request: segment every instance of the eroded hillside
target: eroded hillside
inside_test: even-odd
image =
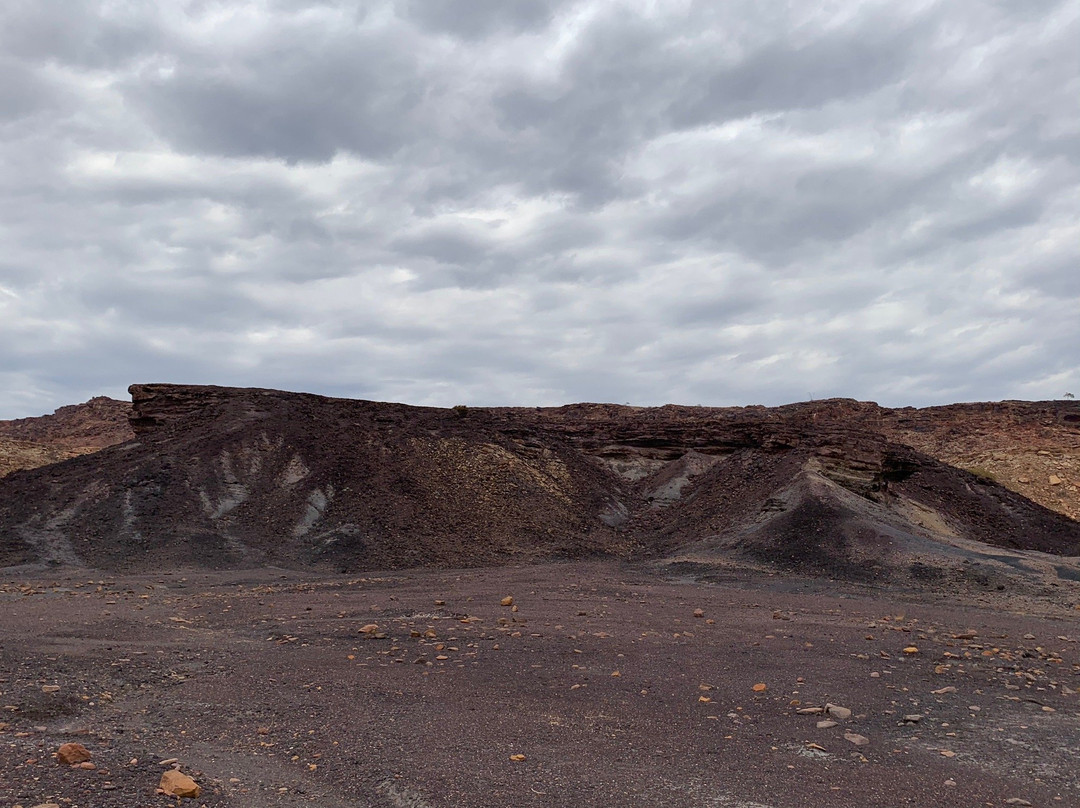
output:
[[[107,567],[148,568],[164,564],[333,566],[342,569],[436,565],[466,566],[589,556],[715,563],[736,559],[868,580],[961,580],[989,586],[1017,571],[1044,581],[1074,575],[1067,557],[1080,555],[1080,524],[998,484],[985,473],[957,469],[908,444],[941,433],[937,413],[884,410],[872,404],[838,399],[776,408],[640,408],[585,404],[554,408],[426,408],[262,390],[164,385],[132,386],[134,441],[0,481],[0,563],[78,563]],[[1038,426],[1074,439],[1076,405],[1034,405]]]

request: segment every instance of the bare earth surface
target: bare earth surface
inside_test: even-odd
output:
[[[102,808],[176,804],[154,790],[171,757],[204,788],[193,806],[718,806],[724,807],[1080,805],[1080,671],[1079,586],[1062,581],[1053,600],[988,592],[961,603],[941,595],[891,594],[847,584],[733,569],[706,584],[616,562],[570,562],[511,568],[328,576],[284,570],[191,571],[104,578],[100,572],[65,569],[6,579],[0,588],[0,806]],[[80,742],[92,753],[92,771],[59,765],[52,755],[63,742]],[[850,717],[797,712],[829,704],[851,709]]]

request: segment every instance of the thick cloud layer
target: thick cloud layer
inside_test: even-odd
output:
[[[702,404],[776,403],[847,395],[897,405],[1080,393],[1080,2],[832,2],[826,3],[414,0],[139,3],[14,1],[0,11],[0,418],[35,414],[140,380],[254,385],[429,404],[551,404],[582,400]]]

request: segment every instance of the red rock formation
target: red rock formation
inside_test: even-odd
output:
[[[38,467],[102,449],[131,439],[134,434],[128,422],[131,407],[129,403],[97,396],[82,404],[61,407],[51,415],[4,421],[0,421],[0,477],[17,469]]]

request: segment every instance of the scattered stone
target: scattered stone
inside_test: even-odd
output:
[[[1064,482],[1063,479],[1056,475],[1049,475],[1049,484],[1052,486],[1056,486],[1060,485]],[[1016,804],[1022,804],[1020,803],[1013,803]],[[1025,804],[1030,804],[1029,802]]]
[[[97,768],[93,762],[85,761],[76,765],[77,767],[84,770],[93,770]]]
[[[1023,636],[1023,639],[1028,640],[1032,640],[1036,639],[1035,635],[1030,633],[1028,633]]]
[[[846,720],[850,718],[853,712],[850,709],[833,704],[826,704],[824,709],[826,713],[840,720]]]
[[[60,686],[56,685],[44,685],[41,689],[42,692],[47,693],[54,693],[60,691]]]
[[[904,715],[902,719],[904,723],[913,724],[918,723],[922,720],[924,716],[920,714],[910,714],[908,715]]]
[[[948,779],[944,781],[944,785],[948,787],[956,787],[957,784],[955,780],[949,779]]]
[[[165,766],[170,766],[179,762],[178,758],[172,757],[174,758],[169,758],[161,760],[158,765]]]
[[[369,635],[376,634],[379,630],[379,626],[374,623],[363,625],[359,630],[362,634]]]
[[[192,779],[178,770],[173,769],[163,773],[158,786],[166,795],[190,798],[198,798],[202,792],[200,786]]]
[[[957,692],[957,688],[953,686],[949,686],[930,691],[935,695],[942,695]]]
[[[1030,806],[1033,804],[1031,802],[1021,798],[1014,797],[1005,800],[1006,805]]]
[[[956,753],[950,750],[940,750],[940,755],[947,758],[951,758],[955,757]]]
[[[500,601],[500,605],[505,606],[511,606],[514,604],[514,600],[512,596],[506,596]]]
[[[696,618],[704,618],[704,610],[700,608],[694,609],[693,616]]]
[[[758,683],[752,686],[752,690],[755,692],[763,692],[768,689],[766,683]]]
[[[56,755],[57,761],[63,765],[76,765],[91,759],[92,755],[82,744],[76,743],[64,743],[58,749]]]
[[[820,729],[828,729],[833,727],[838,726],[838,722],[831,720],[826,719],[816,722],[816,727]]]
[[[919,653],[919,648],[913,645],[912,646],[908,646],[903,649],[903,653],[906,654],[911,655]]]
[[[796,713],[802,715],[815,715],[820,714],[824,712],[825,708],[821,707],[805,707],[805,708],[796,709]]]
[[[869,739],[862,735],[850,732],[845,732],[843,738],[856,746],[863,746],[869,744]]]
[[[514,754],[510,756],[509,760],[516,762],[526,761],[526,756],[523,754]]]

